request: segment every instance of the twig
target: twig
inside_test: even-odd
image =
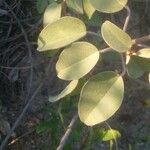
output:
[[[27,111],[28,108],[33,101],[36,96],[42,87],[44,83],[44,78],[43,80],[40,84],[36,89],[32,96],[31,97],[28,101],[28,102],[24,108],[20,115],[17,119],[13,125],[11,129],[7,135],[4,140],[1,144],[0,146],[0,150],[3,150],[9,139],[12,134],[22,119]],[[53,61],[53,59],[51,59],[48,66],[46,70],[45,76],[47,76],[49,72],[49,70]]]
[[[122,66],[122,71],[121,76],[123,77],[126,73],[126,64],[124,58],[124,54],[120,54],[121,60],[122,64],[121,62]]]
[[[32,129],[31,131],[26,132],[22,135],[14,139],[8,144],[9,146],[15,143],[21,139],[22,138],[34,132],[35,130],[36,129]]]
[[[29,55],[31,67],[30,70],[30,78],[28,90],[28,95],[27,93],[26,100],[27,100],[30,94],[31,86],[32,86],[33,72],[33,66],[32,61],[33,63],[32,56],[32,52],[30,43],[27,35],[25,31],[23,26],[22,25],[14,12],[11,8],[7,3],[8,2],[4,2],[4,3],[9,10],[16,21],[17,21],[18,25],[20,28],[23,34],[27,47]]]
[[[124,26],[123,27],[123,31],[127,31],[128,26],[131,16],[131,11],[129,7],[127,6],[125,6],[125,8],[127,11],[127,16],[125,20]]]
[[[99,51],[100,53],[104,53],[112,51],[112,48],[108,47],[109,48],[100,49]]]
[[[87,31],[87,34],[92,35],[97,37],[101,37],[100,34],[96,33],[97,32]]]
[[[133,43],[136,44],[140,44],[145,42],[150,41],[150,33],[149,35],[138,38],[132,40]]]
[[[67,141],[70,134],[72,130],[72,129],[76,122],[78,118],[78,117],[77,113],[72,119],[65,133],[61,139],[60,143],[56,150],[62,150]]]
[[[127,6],[125,6],[125,8],[127,11],[127,16],[125,20],[124,26],[123,27],[123,31],[126,32],[127,28],[128,27],[131,16],[131,12],[129,7]],[[120,54],[121,58],[122,66],[122,71],[121,76],[123,77],[126,73],[126,65],[124,55],[124,53],[122,53]],[[125,57],[126,57],[126,56],[125,55]]]

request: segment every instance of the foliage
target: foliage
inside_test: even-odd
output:
[[[59,94],[54,96],[50,96],[49,101],[54,102],[60,100],[67,95],[75,92],[73,91],[81,91],[78,106],[78,113],[81,121],[88,126],[93,126],[105,121],[115,114],[120,107],[122,103],[124,95],[124,82],[123,78],[126,73],[129,77],[137,79],[145,73],[150,71],[150,48],[146,48],[135,50],[132,49],[136,43],[125,30],[108,20],[103,21],[97,17],[92,25],[91,24],[92,19],[96,14],[105,13],[109,14],[121,11],[126,8],[128,12],[127,4],[127,0],[82,0],[68,0],[64,1],[49,2],[49,5],[45,7],[45,3],[43,0],[42,4],[38,4],[42,8],[38,8],[39,12],[43,12],[43,8],[47,8],[44,14],[44,27],[39,35],[38,42],[38,46],[37,50],[41,52],[56,52],[60,51],[59,57],[56,63],[56,72],[59,79],[70,81],[66,88]],[[89,78],[89,74],[91,71],[97,64],[103,62],[101,61],[102,53],[115,52],[120,58],[120,66],[122,66],[122,70],[106,71],[97,74]],[[86,36],[88,34],[95,37],[99,40],[104,41],[108,48],[104,49],[99,49],[96,44],[92,44],[90,40],[87,41]],[[105,134],[103,140],[111,140],[110,132],[116,136],[120,138],[120,134],[114,130],[104,132]],[[91,26],[97,27],[97,32],[90,32]],[[87,81],[79,85],[80,81],[84,79]],[[126,21],[128,21],[128,15]],[[150,81],[150,74],[149,79]]]
[[[63,11],[67,7],[75,13],[79,14],[82,16],[86,15],[90,19],[94,14],[95,10],[100,12],[111,13],[117,12],[123,9],[127,5],[127,0],[115,0],[111,1],[95,0],[76,0],[74,1],[66,0],[64,8],[64,2],[52,2],[48,5],[44,14],[44,26],[46,25],[39,35],[38,44],[38,51],[54,51],[63,49],[57,61],[56,66],[57,75],[60,79],[67,80],[71,81],[67,87],[58,95],[54,96],[50,96],[49,101],[53,102],[61,99],[65,96],[69,94],[76,88],[78,88],[77,84],[78,80],[85,77],[94,67],[97,63],[101,56],[102,51],[97,48],[92,44],[88,42],[74,42],[86,36],[88,32],[84,23],[85,20],[79,18],[68,16],[59,12]],[[79,116],[82,122],[90,126],[92,126],[108,119],[118,110],[121,104],[123,99],[124,91],[123,75],[117,71],[109,71],[107,72],[103,72],[96,75],[89,79],[83,86],[80,94],[80,98],[78,108]],[[146,72],[150,70],[150,48],[144,48],[132,54],[131,49],[134,43],[129,35],[115,24],[107,20],[101,26],[101,33],[99,38],[102,36],[103,39],[111,49],[116,51],[122,55],[126,55],[127,59],[126,64],[128,75],[133,78],[138,78]],[[43,3],[38,5],[42,6],[46,4],[43,0]]]

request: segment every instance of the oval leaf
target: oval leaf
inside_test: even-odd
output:
[[[99,59],[99,52],[95,46],[89,43],[85,42],[78,42],[74,43],[70,46],[62,51],[62,52],[59,57],[57,64],[56,63],[57,76],[62,79],[67,80],[76,80],[82,77],[88,73],[96,64]]]
[[[124,8],[127,3],[128,0],[90,0],[91,3],[95,9],[101,12],[108,13],[113,13],[119,11]]]
[[[146,72],[146,71],[150,71],[150,58],[145,58],[137,56],[133,56],[135,61],[140,68]]]
[[[78,13],[83,14],[83,9],[82,0],[66,0],[66,3],[68,7],[72,9]]]
[[[139,50],[137,53],[138,56],[141,57],[146,58],[150,58],[150,48],[146,48]]]
[[[61,16],[61,4],[58,4],[54,2],[54,3],[51,4],[47,6],[46,10],[45,11],[43,21],[43,25],[45,26],[54,22],[60,18]]]
[[[71,93],[76,87],[78,83],[78,80],[75,80],[71,81],[63,91],[58,95],[54,96],[50,96],[49,99],[50,102],[55,102],[61,99]]]
[[[101,29],[102,36],[105,42],[113,49],[121,53],[128,51],[131,47],[132,45],[132,41],[129,35],[122,30],[114,24],[109,21],[107,21],[103,23]]]
[[[95,125],[104,121],[111,117],[119,108],[122,102],[124,93],[124,85],[122,77],[117,74],[117,73],[111,71],[107,71],[102,73],[101,73],[94,76],[85,84],[81,92],[80,97],[78,108],[79,116],[81,121],[85,123],[86,125],[91,126]]]
[[[136,57],[135,56],[131,56],[129,59],[129,61],[127,65],[127,72],[130,77],[136,79],[140,77],[144,74],[145,71],[140,67],[136,61]]]
[[[95,9],[91,4],[89,0],[83,0],[83,7],[85,12],[89,18],[90,19],[95,11]]]
[[[61,48],[68,45],[69,44],[81,38],[86,35],[86,27],[84,23],[79,19],[74,17],[67,16],[65,17],[64,17],[51,24],[47,25],[41,32],[39,36],[38,43],[38,50],[40,51],[51,50]]]

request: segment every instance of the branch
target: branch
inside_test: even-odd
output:
[[[138,38],[132,40],[133,42],[133,44],[140,44],[145,42],[150,41],[150,33],[149,35]]]
[[[121,58],[122,66],[122,71],[121,76],[123,77],[126,73],[126,64],[124,58],[124,54],[120,54]]]
[[[127,11],[127,16],[125,20],[124,26],[123,27],[123,31],[126,32],[127,28],[128,27],[131,16],[131,12],[129,7],[127,6],[125,6],[125,8]],[[126,73],[126,65],[124,55],[124,53],[122,53],[121,55],[120,53],[122,65],[122,71],[121,76],[123,77]],[[126,57],[126,56],[125,55],[125,57]]]
[[[78,118],[78,117],[77,113],[72,119],[68,127],[67,128],[66,132],[65,133],[61,139],[60,143],[56,150],[62,150],[67,141],[69,136],[71,132],[73,127],[74,127],[74,125],[76,122]]]
[[[124,26],[123,27],[123,31],[127,31],[127,27],[128,27],[131,16],[131,11],[129,7],[127,6],[125,6],[125,8],[127,11],[127,16],[125,20]]]

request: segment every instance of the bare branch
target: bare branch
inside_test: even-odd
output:
[[[74,125],[76,122],[78,118],[78,117],[77,113],[72,119],[68,127],[67,128],[66,132],[65,133],[61,139],[60,143],[56,150],[62,150],[67,141],[69,136],[71,132],[73,127],[74,127]]]
[[[127,30],[131,16],[131,11],[129,7],[127,6],[125,6],[125,8],[127,11],[127,16],[125,20],[124,26],[123,27],[123,31],[127,31]]]
[[[138,38],[132,40],[134,44],[139,44],[150,41],[150,33],[149,35]]]

